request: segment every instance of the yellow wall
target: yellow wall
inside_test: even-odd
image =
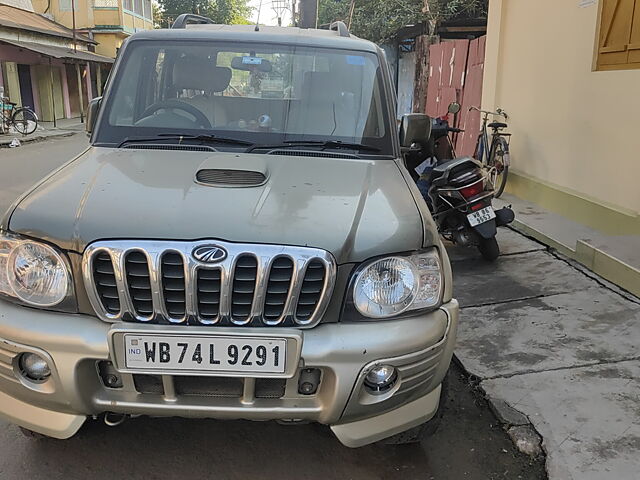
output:
[[[94,9],[94,17],[95,25],[106,25],[117,26],[122,25],[122,21],[121,17],[122,13],[121,10],[109,9]]]
[[[633,216],[640,215],[640,189],[637,184],[640,173],[640,138],[638,115],[640,111],[640,70],[593,72],[599,3],[580,8],[578,0],[490,0],[490,4],[483,96],[483,106],[490,109],[501,107],[509,113],[509,130],[512,134],[512,167],[514,171],[542,184],[557,188]]]
[[[96,48],[96,54],[107,56],[112,58],[116,56],[117,49],[120,47],[125,37],[121,35],[114,33],[94,33],[94,39],[99,42]]]
[[[124,24],[128,31],[134,32],[138,30],[144,30],[153,29],[153,23],[150,21],[129,13],[125,11],[123,15],[124,20]]]
[[[32,0],[32,4],[36,12],[44,12],[49,6],[47,13],[53,14],[56,22],[63,24],[68,28],[72,28],[73,20],[73,15],[72,10],[60,10],[60,4],[59,0]],[[91,28],[94,24],[92,2],[88,0],[76,0],[75,16],[76,28]]]

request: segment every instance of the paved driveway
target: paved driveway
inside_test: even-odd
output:
[[[544,439],[549,477],[560,480],[598,480],[603,479],[638,480],[640,473],[640,300],[613,287],[601,279],[544,250],[542,246],[514,232],[505,231],[502,239],[507,254],[494,265],[479,262],[467,253],[456,248],[452,253],[456,294],[463,306],[456,354],[468,370],[482,379],[481,386],[491,397],[505,401],[528,416]]]

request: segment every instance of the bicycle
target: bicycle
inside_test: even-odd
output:
[[[502,110],[498,108],[496,112],[486,111],[482,110],[476,107],[470,107],[468,111],[475,110],[483,114],[481,130],[477,142],[474,157],[478,160],[490,170],[490,175],[495,189],[495,197],[499,198],[504,191],[506,184],[510,162],[509,142],[511,134],[502,132],[508,125],[502,122],[495,122],[487,123],[489,115],[502,116],[507,121],[508,115]],[[491,142],[489,142],[489,137],[488,128],[492,128],[491,137]],[[485,147],[489,144],[489,150]]]
[[[22,107],[16,108],[17,104],[9,101],[7,97],[0,97],[0,133],[4,133],[8,131],[9,128],[13,126],[15,130],[23,135],[28,135],[34,132],[38,125],[38,117],[34,111],[27,107]]]

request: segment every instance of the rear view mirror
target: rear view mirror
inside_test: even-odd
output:
[[[456,114],[461,110],[461,106],[460,104],[456,102],[452,102],[448,107],[448,113],[455,114]]]
[[[85,128],[88,135],[93,131],[98,114],[101,102],[102,97],[96,97],[90,101],[87,107],[86,116],[86,123]]]
[[[401,147],[409,148],[415,143],[426,145],[430,137],[432,121],[428,115],[419,113],[403,114],[399,134]]]
[[[272,65],[270,61],[266,59],[255,56],[240,56],[232,58],[231,65],[232,69],[247,71],[252,71],[256,70],[262,72],[267,73],[272,71]]]

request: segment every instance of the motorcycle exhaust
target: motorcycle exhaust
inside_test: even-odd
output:
[[[120,414],[109,412],[104,413],[104,422],[107,426],[112,427],[116,427],[124,423],[128,419],[128,415],[124,414]]]
[[[497,227],[509,225],[515,218],[515,214],[509,205],[508,207],[504,207],[495,211],[496,219],[496,223]]]

